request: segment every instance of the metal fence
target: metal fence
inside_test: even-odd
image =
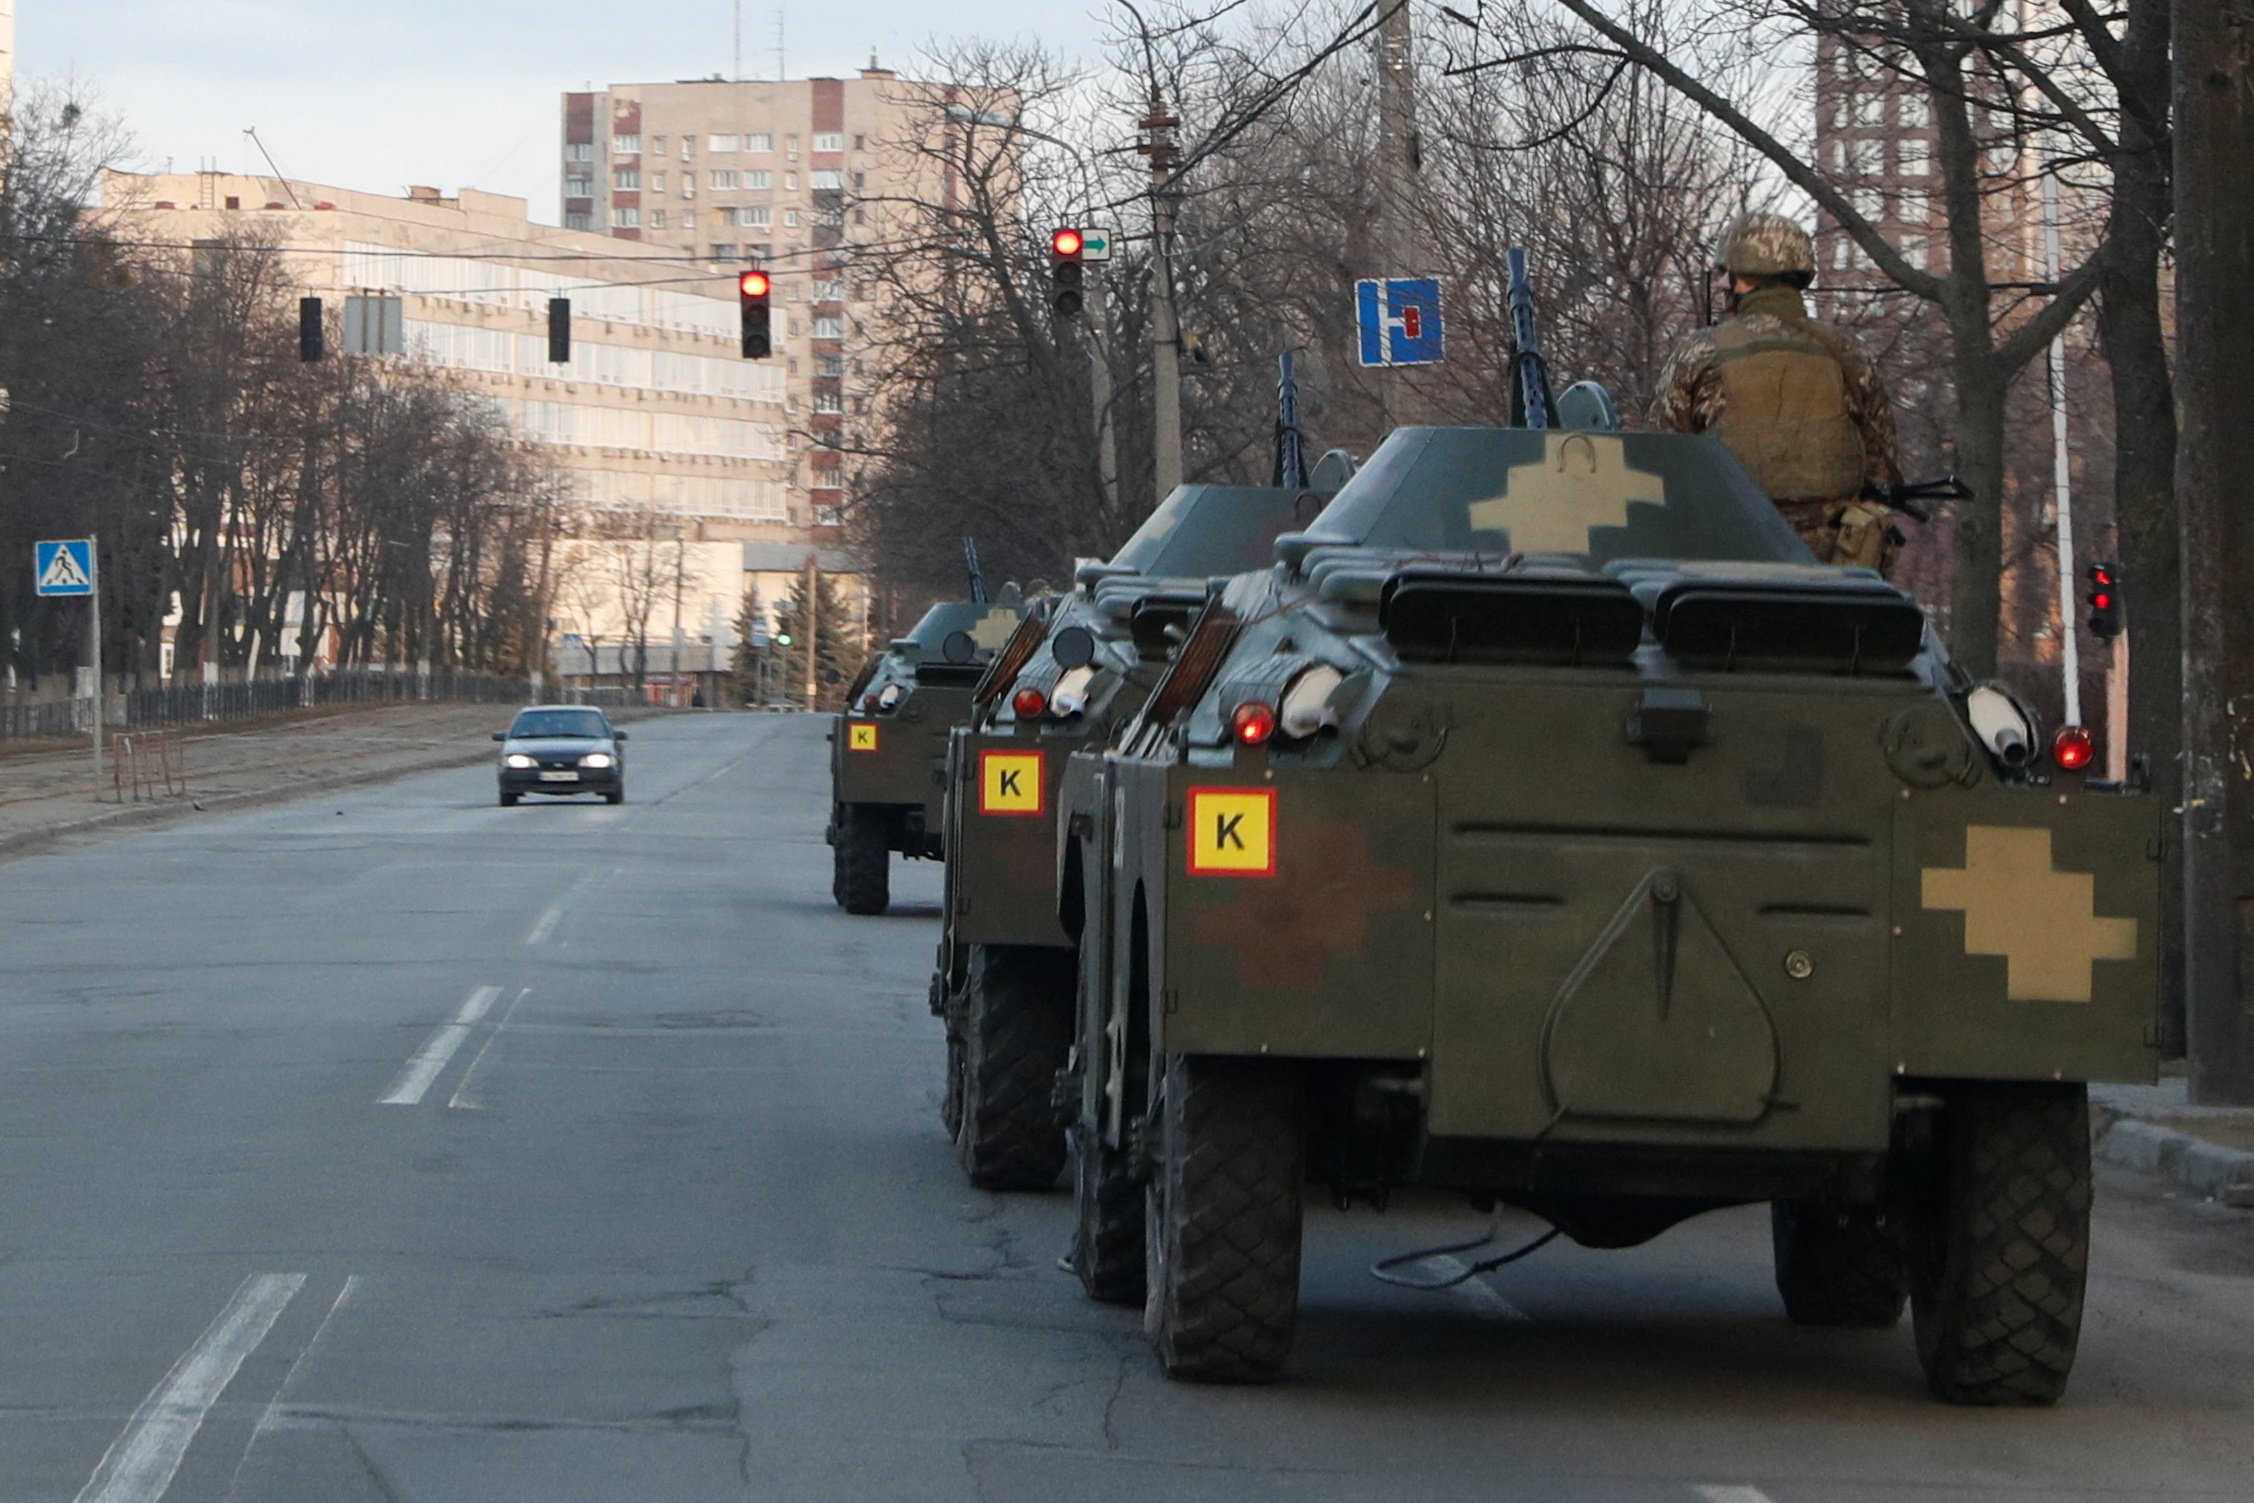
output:
[[[326,705],[443,702],[516,705],[529,702],[529,685],[523,680],[448,671],[421,674],[413,672],[349,671],[316,676],[240,683],[194,684],[130,691],[125,696],[125,724],[130,728],[236,721]]]
[[[123,717],[114,728],[126,731],[239,721],[330,705],[436,702],[519,705],[529,702],[529,685],[523,680],[449,671],[427,673],[354,670],[309,677],[208,684],[195,683],[128,691],[122,695]],[[94,703],[88,698],[0,702],[0,741],[84,735],[90,730]]]

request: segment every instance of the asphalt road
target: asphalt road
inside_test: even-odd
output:
[[[821,725],[800,718],[717,716],[635,726],[628,803],[494,807],[490,771],[456,771],[0,866],[0,1503],[727,1500],[1654,1500],[1773,1503],[2254,1497],[2254,1217],[2169,1200],[2132,1178],[2104,1179],[2090,1325],[2068,1401],[2048,1413],[1949,1411],[1922,1396],[1907,1334],[1810,1334],[1785,1324],[1770,1284],[1765,1216],[1716,1214],[1630,1253],[1553,1248],[1450,1296],[1402,1292],[1366,1276],[1373,1258],[1477,1232],[1479,1218],[1443,1207],[1312,1219],[1300,1345],[1287,1383],[1251,1392],[1176,1388],[1156,1377],[1133,1314],[1087,1304],[1055,1262],[1067,1235],[1065,1197],[992,1198],[965,1188],[937,1128],[940,1036],[924,1005],[938,885],[935,867],[896,868],[893,916],[849,919],[829,903]]]

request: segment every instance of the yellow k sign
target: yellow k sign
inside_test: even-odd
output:
[[[875,752],[878,748],[878,725],[868,722],[848,722],[848,750],[856,752]]]
[[[1276,874],[1276,793],[1274,789],[1195,788],[1188,790],[1188,872],[1193,875],[1267,877]]]
[[[1026,752],[983,750],[980,755],[980,813],[986,815],[1019,816],[1038,816],[1045,813],[1044,753],[1038,750]]]

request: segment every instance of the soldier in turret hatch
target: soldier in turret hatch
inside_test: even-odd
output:
[[[1891,403],[1873,363],[1851,336],[1809,315],[1803,295],[1815,278],[1812,239],[1797,223],[1775,214],[1749,213],[1735,220],[1725,233],[1717,274],[1726,278],[1728,317],[1699,332],[1672,357],[1661,377],[1652,420],[1665,431],[1717,434],[1767,494],[1821,563],[1867,565],[1890,575],[1901,543],[1883,504],[1864,498],[1865,486],[1888,486],[1900,482],[1895,423]]]

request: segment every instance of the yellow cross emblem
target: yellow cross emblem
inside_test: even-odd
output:
[[[856,752],[875,752],[878,748],[878,727],[875,723],[863,722],[848,722],[848,750]]]
[[[987,610],[969,634],[980,649],[997,650],[1007,643],[1019,624],[1019,614],[1013,610],[999,607]]]
[[[1627,467],[1624,442],[1616,435],[1577,433],[1544,433],[1544,457],[1509,469],[1503,494],[1471,503],[1468,509],[1471,528],[1482,531],[1507,530],[1511,548],[1520,553],[1588,553],[1594,528],[1626,526],[1630,501],[1665,503],[1662,477]]]
[[[2044,828],[1967,826],[1964,868],[1922,868],[1922,902],[1925,909],[1962,911],[1967,955],[2001,955],[2007,960],[2006,995],[2009,1000],[2090,1002],[2095,960],[2131,960],[2137,955],[2138,921],[2096,916],[2093,875],[2054,869],[2051,832]]]

